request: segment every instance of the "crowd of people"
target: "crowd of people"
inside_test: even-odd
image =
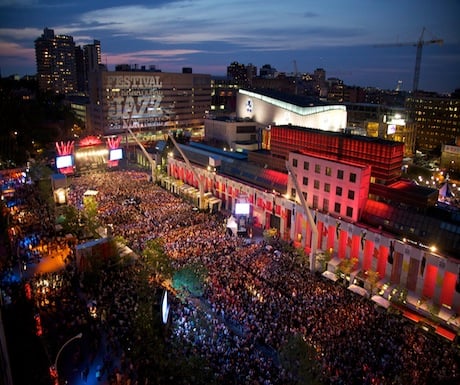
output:
[[[59,336],[57,346],[72,334],[83,330],[87,344],[75,359],[86,375],[94,375],[97,367],[100,379],[115,384],[143,384],[161,383],[161,372],[156,379],[145,377],[153,358],[146,357],[133,362],[130,352],[134,344],[142,344],[142,336],[132,323],[140,302],[138,287],[145,267],[141,255],[149,240],[161,238],[164,242],[164,250],[176,270],[188,266],[204,266],[206,273],[203,295],[174,302],[164,338],[170,349],[166,351],[167,359],[174,360],[179,348],[183,356],[199,357],[205,364],[199,369],[209,375],[209,383],[261,385],[290,384],[298,383],[301,370],[292,369],[304,364],[307,360],[288,365],[285,361],[291,337],[297,336],[313,349],[313,357],[309,357],[312,378],[325,385],[441,384],[460,380],[460,353],[456,345],[440,337],[426,333],[408,320],[398,315],[379,310],[374,303],[336,284],[308,271],[300,261],[295,250],[276,240],[254,239],[250,243],[225,231],[225,216],[221,213],[209,214],[194,210],[192,205],[149,181],[148,173],[131,171],[113,171],[76,177],[69,180],[69,204],[82,209],[84,193],[88,190],[97,190],[98,218],[103,225],[112,227],[114,235],[121,236],[139,257],[124,269],[103,271],[99,283],[89,286],[83,276],[71,262],[63,272],[33,277],[32,283],[44,330]],[[177,373],[174,383],[193,384],[192,380]],[[59,291],[67,300],[56,300],[53,294]]]

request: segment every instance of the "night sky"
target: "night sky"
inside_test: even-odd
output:
[[[460,86],[460,0],[345,0],[226,1],[206,0],[151,1],[57,0],[0,0],[0,68],[2,76],[36,74],[34,40],[42,34],[45,27],[54,29],[55,34],[72,35],[77,45],[92,43],[94,39],[101,41],[103,61],[111,71],[116,64],[154,65],[164,72],[181,72],[183,67],[192,67],[194,73],[225,75],[227,66],[235,60],[243,64],[251,63],[259,68],[267,63],[281,72],[291,74],[295,71],[312,73],[317,68],[325,68],[327,77],[338,77],[348,85],[369,86],[392,90],[402,80],[402,90],[411,90],[415,65],[416,47],[407,43],[417,43],[425,27],[423,40],[442,39],[445,43],[424,45],[419,88],[426,91],[451,92]],[[396,46],[374,47],[380,44],[393,44]]]

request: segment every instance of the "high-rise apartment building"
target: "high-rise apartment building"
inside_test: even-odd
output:
[[[420,151],[440,153],[442,145],[447,144],[454,144],[455,140],[460,134],[460,99],[449,97],[444,97],[433,94],[423,94],[417,93],[406,98],[406,109],[408,110],[411,122],[415,125],[416,133],[416,148]]]
[[[66,94],[74,92],[77,87],[77,73],[75,44],[72,36],[64,35],[55,35],[52,29],[45,28],[43,35],[35,40],[35,46],[38,84],[41,91],[51,91],[58,94]]]

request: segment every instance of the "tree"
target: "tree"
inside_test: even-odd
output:
[[[320,371],[318,363],[317,353],[314,347],[303,339],[301,335],[297,334],[291,336],[284,346],[280,349],[280,362],[284,369],[291,374],[298,384],[313,385],[320,385],[321,383],[318,378]]]
[[[192,264],[184,267],[178,270],[173,274],[172,285],[177,292],[180,297],[186,297],[190,295],[197,297],[201,297],[203,294],[203,283],[207,276],[207,271],[204,266],[196,264]]]
[[[160,238],[150,240],[147,242],[142,254],[148,268],[155,281],[160,282],[171,280],[173,273],[173,268],[170,260],[164,250],[164,241]]]
[[[373,295],[374,289],[376,285],[379,280],[379,276],[380,276],[379,272],[378,272],[374,270],[368,270],[366,273],[367,278],[366,280],[370,286],[371,296]]]

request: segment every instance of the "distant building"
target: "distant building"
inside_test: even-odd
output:
[[[257,67],[251,64],[246,65],[236,62],[232,62],[227,68],[227,78],[231,79],[235,83],[242,87],[249,87],[252,83],[252,79],[257,76]]]
[[[167,73],[135,68],[131,71],[96,71],[91,74],[90,86],[91,120],[93,130],[106,134],[112,134],[126,131],[127,126],[137,132],[159,133],[163,130],[177,130],[193,132],[203,130],[205,116],[209,112],[211,101],[211,76],[204,74],[180,73]]]
[[[259,137],[262,128],[261,125],[249,119],[245,119],[228,117],[223,117],[223,116],[205,120],[204,131],[205,140],[208,141],[222,144],[229,150],[255,150],[259,149],[260,142]]]
[[[237,98],[236,115],[241,118],[247,118],[252,119],[265,126],[274,125],[284,125],[291,124],[297,126],[316,128],[321,130],[338,131],[343,130],[346,126],[346,122],[347,114],[345,106],[341,105],[324,103],[315,98],[310,98],[282,93],[271,90],[250,90],[240,89]]]
[[[416,149],[425,152],[431,152],[440,153],[442,144],[453,143],[460,132],[460,99],[448,97],[444,97],[434,94],[417,93],[406,98],[406,109],[408,110],[411,120],[415,126],[416,132]]]
[[[366,136],[382,138],[404,143],[404,156],[409,157],[415,155],[415,143],[416,135],[414,125],[408,122],[408,113],[406,109],[402,107],[393,107],[380,104],[362,103],[345,103],[347,110],[347,127],[352,133],[361,134]]]
[[[41,91],[51,91],[58,94],[68,94],[76,91],[77,87],[77,72],[75,46],[72,36],[64,35],[55,35],[52,29],[45,28],[43,35],[35,40],[35,46],[38,84]]]
[[[451,144],[444,144],[441,149],[440,168],[443,169],[452,176],[453,173],[460,173],[460,136],[456,138],[455,143]]]

